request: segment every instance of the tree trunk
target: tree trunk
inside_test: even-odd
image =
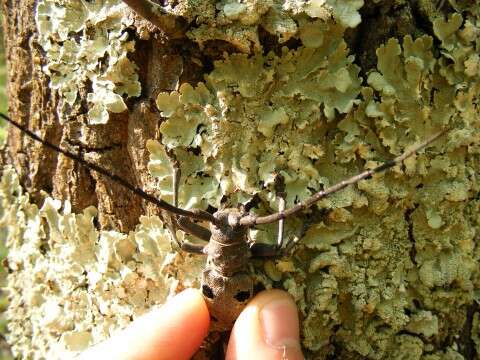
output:
[[[441,129],[449,128],[448,134],[420,154],[390,171],[333,195],[297,217],[287,220],[285,236],[301,238],[290,257],[252,263],[252,272],[260,286],[285,288],[299,304],[304,351],[309,358],[374,359],[476,359],[480,351],[478,296],[480,285],[478,234],[479,229],[480,113],[480,5],[475,1],[311,1],[162,1],[162,5],[178,23],[163,32],[119,1],[3,0],[10,116],[46,140],[95,163],[149,193],[171,201],[172,163],[180,163],[180,207],[211,210],[257,198],[257,213],[275,212],[277,201],[272,180],[277,172],[284,175],[288,207],[323,188],[389,159]],[[169,231],[169,216],[111,180],[37,144],[17,130],[11,130],[2,156],[4,175],[0,188],[2,238],[9,244],[10,340],[15,355],[25,358],[63,358],[102,340],[183,287],[198,286],[204,258],[176,254]],[[275,223],[250,232],[254,241],[275,242]]]

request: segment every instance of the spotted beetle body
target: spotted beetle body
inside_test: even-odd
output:
[[[210,312],[214,329],[220,331],[230,330],[235,320],[253,295],[253,280],[248,271],[248,263],[252,256],[247,237],[248,227],[239,224],[238,220],[244,215],[238,209],[223,209],[214,214],[219,224],[212,224],[210,241],[203,251],[207,254],[207,263],[202,275],[201,288]]]

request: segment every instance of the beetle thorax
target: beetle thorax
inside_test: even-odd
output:
[[[243,271],[251,256],[251,252],[247,243],[247,233],[248,227],[239,225],[239,219],[244,215],[237,209],[225,209],[217,211],[214,216],[219,220],[218,224],[212,225],[211,230],[212,235],[207,249],[208,257],[208,262],[220,273],[225,276],[230,276],[239,271]]]

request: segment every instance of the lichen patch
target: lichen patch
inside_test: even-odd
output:
[[[141,88],[138,78],[136,65],[127,57],[135,49],[134,44],[125,30],[132,23],[126,18],[127,7],[121,1],[109,0],[92,2],[81,0],[59,2],[51,0],[40,0],[37,5],[36,18],[39,44],[46,53],[49,62],[42,69],[50,78],[50,86],[59,92],[63,103],[60,113],[60,120],[64,121],[62,114],[68,107],[80,106],[79,90],[83,88],[87,88],[87,101],[89,105],[88,118],[90,124],[105,124],[109,118],[108,112],[119,113],[126,110],[125,98],[139,96]]]
[[[0,220],[2,239],[9,246],[8,266],[13,272],[8,281],[10,304],[7,314],[9,322],[9,338],[13,353],[24,358],[67,358],[108,337],[115,331],[126,326],[135,318],[152,308],[165,302],[167,298],[185,287],[198,286],[199,275],[205,259],[180,256],[171,249],[169,236],[165,232],[162,222],[156,217],[143,217],[135,230],[127,235],[113,231],[98,231],[93,224],[97,210],[91,206],[79,214],[71,214],[68,202],[64,203],[48,198],[40,209],[29,202],[28,194],[24,194],[12,169],[5,167],[0,186],[0,199],[2,212]]]

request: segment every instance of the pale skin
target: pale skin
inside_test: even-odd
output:
[[[100,360],[110,359],[121,360],[175,360],[190,359],[195,353],[208,333],[210,318],[207,307],[200,292],[193,289],[188,289],[175,296],[164,305],[149,312],[136,320],[128,327],[104,342],[97,345],[82,353],[79,359]],[[232,330],[226,353],[226,360],[284,359],[295,360],[304,359],[300,346],[299,335],[299,323],[296,306],[289,294],[281,290],[269,290],[262,292],[252,299],[240,315]]]

